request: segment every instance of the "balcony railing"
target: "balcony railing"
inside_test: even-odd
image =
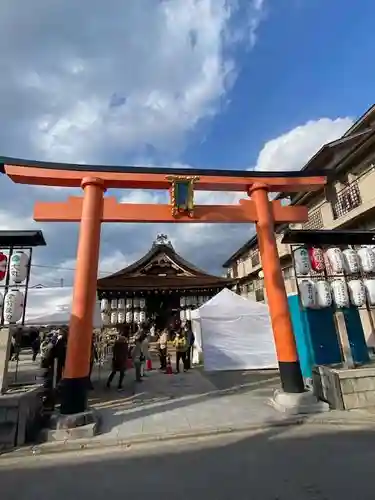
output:
[[[321,210],[322,209],[318,208],[313,210],[308,214],[308,220],[307,222],[303,224],[303,229],[316,230],[320,229],[324,226],[323,221]]]
[[[337,219],[347,214],[354,209],[361,205],[362,202],[359,187],[357,181],[353,181],[346,187],[339,192],[336,197],[336,201],[334,202],[332,207],[334,219]]]

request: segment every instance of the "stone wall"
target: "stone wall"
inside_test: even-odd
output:
[[[313,382],[314,392],[317,397],[329,403],[332,409],[341,409],[345,410],[367,408],[375,406],[375,365],[365,366],[353,369],[337,368],[322,366],[315,367],[313,371]]]
[[[41,386],[33,385],[35,386],[21,387],[17,389],[11,390],[0,396],[0,451],[10,449],[16,446],[20,446],[35,439],[40,427],[41,422],[42,398],[41,400],[42,390]]]

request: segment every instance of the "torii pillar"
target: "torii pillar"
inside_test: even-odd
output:
[[[281,385],[284,392],[289,393],[303,393],[305,389],[296,346],[284,282],[279,259],[274,229],[275,223],[271,203],[268,196],[269,188],[266,184],[255,183],[249,190],[249,195],[256,205],[257,217],[256,227],[266,290],[268,304],[275,342],[280,374]]]
[[[78,243],[76,269],[75,274],[71,318],[69,328],[67,351],[61,390],[61,414],[75,414],[84,412],[87,408],[87,393],[88,389],[91,353],[92,346],[93,318],[96,300],[96,285],[100,246],[101,221],[103,214],[103,196],[105,189],[103,179],[88,177],[82,180],[81,186],[84,192],[82,207],[82,212]]]

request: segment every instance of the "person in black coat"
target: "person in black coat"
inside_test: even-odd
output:
[[[128,355],[128,345],[127,340],[124,334],[120,334],[114,344],[113,349],[112,370],[108,378],[106,386],[109,388],[117,372],[119,373],[118,389],[121,390],[124,378],[127,365]]]

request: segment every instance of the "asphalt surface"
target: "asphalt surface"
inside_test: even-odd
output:
[[[375,496],[373,477],[375,453],[375,431],[350,427],[319,426],[315,427],[307,425],[290,429],[280,428],[262,432],[234,435],[150,445],[136,448],[111,449],[35,456],[27,458],[0,457],[0,483],[2,500],[39,500],[44,497],[50,500],[65,500],[69,498],[88,498],[92,500],[107,498],[135,498],[139,500],[158,500],[172,498],[179,500],[204,500],[208,499],[223,500],[245,499],[258,500],[341,500],[349,499],[373,500]]]

